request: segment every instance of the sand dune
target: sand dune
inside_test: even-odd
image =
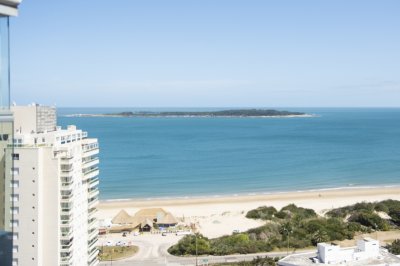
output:
[[[108,219],[114,216],[122,209],[132,214],[142,208],[155,207],[161,207],[171,212],[178,218],[198,224],[200,232],[209,237],[215,237],[232,233],[233,229],[243,231],[263,224],[263,222],[245,218],[246,211],[265,205],[280,208],[288,204],[293,203],[302,207],[312,208],[320,214],[322,214],[330,209],[365,201],[369,202],[390,199],[400,200],[400,187],[386,187],[384,188],[373,188],[339,189],[299,192],[290,192],[262,195],[200,198],[176,199],[140,200],[112,201],[103,201],[98,205],[99,210],[98,217],[101,219]]]

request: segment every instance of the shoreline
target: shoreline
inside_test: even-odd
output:
[[[387,187],[363,188],[356,188],[352,187],[296,192],[278,192],[266,194],[250,195],[211,197],[201,197],[170,199],[155,199],[151,200],[147,199],[130,199],[115,201],[100,201],[98,208],[98,218],[104,220],[111,220],[115,215],[123,209],[132,215],[141,209],[148,208],[162,208],[167,211],[172,213],[178,220],[187,222],[185,224],[195,224],[200,233],[210,238],[231,234],[234,230],[245,231],[263,225],[265,221],[249,219],[245,217],[248,211],[263,206],[272,206],[278,209],[293,203],[300,207],[313,209],[320,215],[322,215],[331,209],[345,206],[365,201],[370,202],[380,201],[388,199],[400,200],[400,186],[385,186]]]
[[[98,117],[125,118],[306,118],[319,117],[319,115],[312,114],[294,115],[285,115],[265,116],[238,116],[240,115],[234,116],[212,115],[128,115],[130,116],[124,115],[117,115],[95,114],[70,114],[68,115],[63,115],[62,117]]]
[[[342,190],[372,190],[379,189],[398,188],[400,191],[400,184],[391,184],[393,185],[373,186],[375,185],[367,186],[349,186],[339,187],[321,188],[317,188],[297,190],[276,191],[254,192],[243,192],[235,193],[203,195],[187,196],[174,196],[152,197],[113,198],[107,199],[99,199],[100,204],[114,203],[123,202],[146,202],[169,201],[184,201],[197,200],[201,201],[203,199],[218,199],[252,197],[256,198],[265,196],[269,196],[300,193],[326,192]]]

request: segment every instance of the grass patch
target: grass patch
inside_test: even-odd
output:
[[[98,256],[100,261],[105,261],[118,260],[129,257],[133,256],[138,250],[138,246],[105,246],[103,247],[99,247],[99,254]]]

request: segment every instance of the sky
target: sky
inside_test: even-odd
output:
[[[32,1],[26,0],[21,3],[19,17],[11,19],[11,60],[12,100],[19,104],[27,104],[33,102],[44,104],[55,104],[60,107],[400,107],[400,1],[338,0],[333,1],[289,0],[270,1],[262,0],[205,0],[199,1],[177,0],[131,0],[109,1],[78,0],[58,1],[50,0]]]

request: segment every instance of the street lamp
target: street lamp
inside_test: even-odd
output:
[[[198,266],[198,254],[197,239],[197,235],[195,232],[195,247],[196,261],[195,265]]]
[[[284,228],[285,229],[283,229],[285,233],[286,231],[287,237],[287,255],[289,255],[289,249],[290,237],[290,233],[293,233],[293,231],[288,228]]]

